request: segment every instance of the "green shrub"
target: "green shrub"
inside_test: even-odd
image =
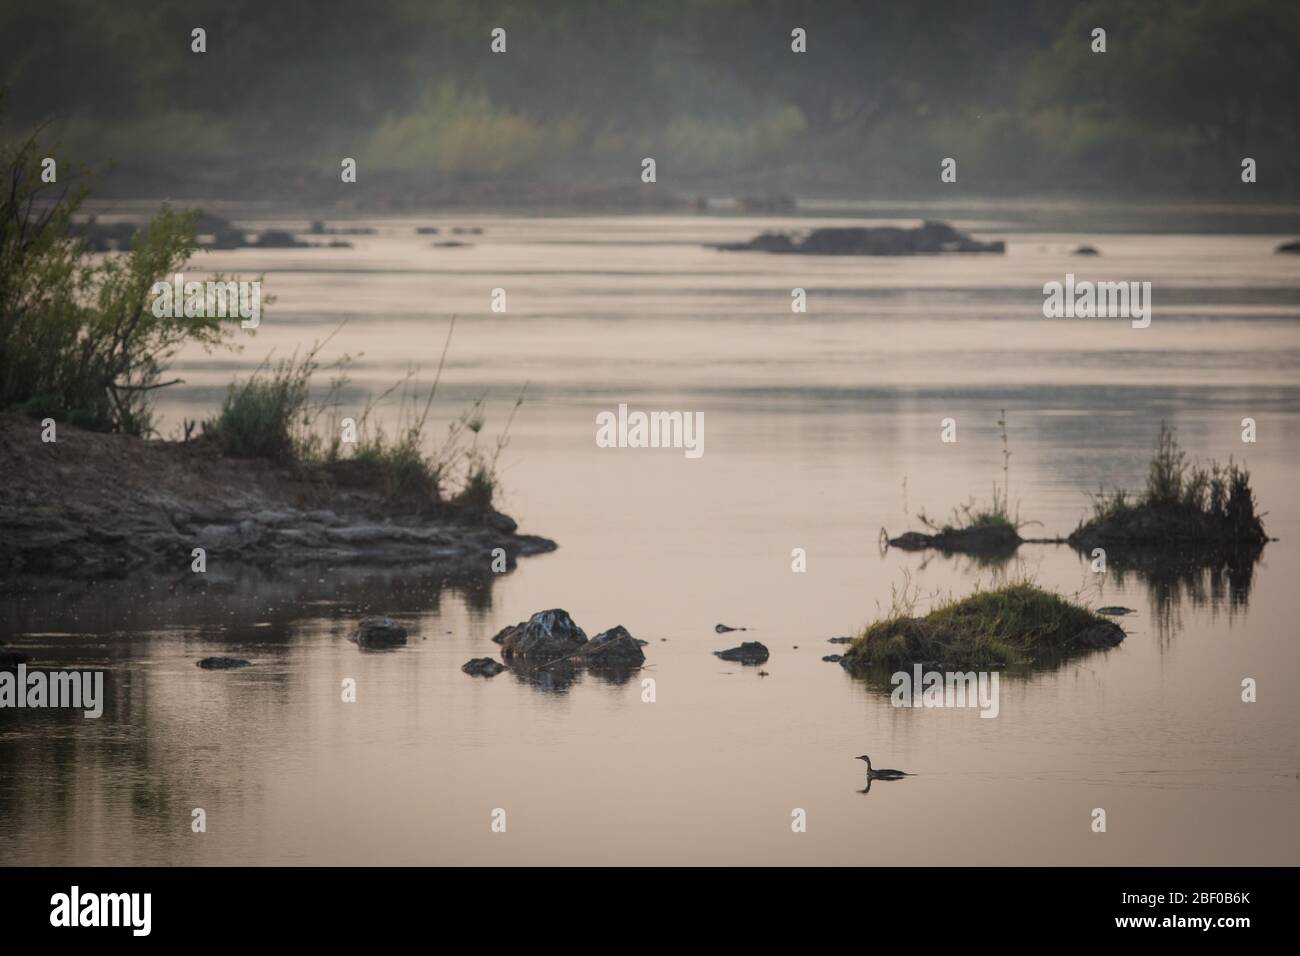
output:
[[[307,406],[311,377],[315,369],[314,351],[303,361],[293,358],[282,360],[269,370],[264,364],[245,381],[230,384],[218,416],[204,423],[204,432],[215,440],[224,455],[237,458],[263,458],[284,462],[299,458],[302,448],[295,438],[296,428]]]
[[[170,360],[183,345],[197,343],[208,349],[226,343],[238,318],[197,317],[154,315],[152,287],[182,269],[196,250],[195,229],[198,211],[176,212],[164,204],[155,218],[135,236],[129,253],[95,257],[72,234],[74,216],[87,195],[84,187],[56,192],[57,187],[41,181],[40,160],[51,152],[39,142],[39,130],[20,142],[0,144],[0,409],[17,407],[39,417],[48,416],[87,428],[142,434],[151,432],[150,394],[179,380],[161,381]]]

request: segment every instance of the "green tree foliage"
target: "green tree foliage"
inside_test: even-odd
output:
[[[84,427],[141,434],[150,431],[149,396],[153,390],[174,383],[161,380],[168,362],[182,345],[193,341],[210,348],[225,342],[236,320],[206,317],[155,315],[151,287],[181,270],[194,253],[197,210],[177,212],[165,207],[135,239],[129,254],[94,256],[69,234],[72,221],[85,196],[84,188],[59,188],[41,181],[41,159],[47,155],[35,133],[16,143],[0,145],[0,355],[0,408],[20,407],[33,414],[67,421]]]
[[[795,170],[791,181],[837,189],[933,184],[937,156],[960,156],[963,171],[987,189],[1116,187],[1175,192],[1187,186],[1228,192],[1241,183],[1231,174],[1242,156],[1256,157],[1265,173],[1251,194],[1300,193],[1299,122],[1292,100],[1300,82],[1300,5],[1291,0],[1019,0],[914,0],[906,3],[770,0],[400,0],[374,5],[316,0],[157,0],[147,5],[49,0],[0,7],[0,84],[12,87],[22,123],[57,119],[61,136],[98,162],[119,161],[143,182],[194,180],[199,169],[239,169],[235,184],[299,180],[305,167],[336,172],[340,156],[365,156],[369,165],[462,178],[614,177],[652,152],[677,177]],[[807,30],[808,53],[791,53],[790,31],[796,25]],[[493,27],[508,30],[508,53],[488,52]],[[190,29],[207,29],[208,53],[190,53]],[[1107,53],[1092,53],[1089,34],[1095,26],[1107,30]]]

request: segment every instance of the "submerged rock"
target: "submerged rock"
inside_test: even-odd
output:
[[[642,642],[637,641],[625,628],[620,625],[596,635],[577,652],[576,658],[590,668],[626,669],[639,667],[645,662],[645,655],[641,648]]]
[[[840,663],[843,659],[842,655],[834,654],[829,655],[822,656],[822,661],[833,663]]]
[[[293,234],[282,230],[267,230],[259,234],[253,245],[260,248],[306,248],[309,244],[295,238]]]
[[[751,666],[761,664],[767,661],[769,657],[769,650],[761,642],[743,642],[740,646],[720,651],[714,651],[715,655],[726,661],[737,662],[747,666]]]
[[[747,242],[718,244],[714,248],[725,251],[759,251],[779,254],[900,256],[905,255],[951,253],[1003,253],[1006,245],[1001,241],[978,241],[943,222],[927,221],[918,227],[835,227],[817,228],[801,238],[779,233],[764,233]]]
[[[1095,256],[1100,255],[1099,250],[1090,245],[1081,245],[1074,250],[1072,254],[1078,256]]]
[[[1282,254],[1300,254],[1300,240],[1294,240],[1289,242],[1281,244],[1277,247],[1275,251]]]
[[[1074,646],[1081,649],[1101,649],[1114,647],[1123,641],[1126,635],[1123,629],[1112,622],[1106,621],[1094,625],[1076,633],[1073,639]]]
[[[373,648],[398,646],[407,644],[407,630],[386,616],[368,616],[359,623],[358,628],[349,639],[363,648]]]
[[[508,663],[518,663],[534,666],[548,663],[573,654],[589,641],[586,634],[563,609],[552,609],[534,614],[528,621],[505,628],[491,639],[501,645],[503,659]]]
[[[462,666],[462,672],[473,676],[493,677],[506,669],[505,665],[492,658],[484,657],[472,659]]]
[[[715,627],[715,632],[720,634],[748,630],[748,628],[742,627],[734,627],[719,623]]]
[[[978,554],[1001,554],[1013,552],[1024,541],[1011,525],[993,525],[959,529],[946,529],[933,534],[910,532],[888,540],[889,545],[908,551],[934,549],[951,553]]]
[[[246,660],[227,657],[208,657],[198,661],[197,666],[204,669],[215,670],[233,669],[251,666],[250,662]]]
[[[1096,613],[1107,616],[1120,616],[1135,613],[1134,609],[1118,606],[1106,606],[1096,609]]]

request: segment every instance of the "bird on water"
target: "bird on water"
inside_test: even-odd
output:
[[[867,774],[868,780],[896,780],[913,774],[894,769],[883,768],[879,769],[873,769],[869,755],[861,755],[855,758],[865,761],[867,768]]]

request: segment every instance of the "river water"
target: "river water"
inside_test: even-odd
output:
[[[1300,701],[1294,582],[1300,566],[1300,322],[1300,261],[1271,251],[1285,237],[1263,227],[1194,235],[1154,213],[1119,232],[1085,232],[1068,216],[1017,222],[992,208],[954,225],[1008,241],[1006,256],[804,258],[714,251],[704,245],[819,220],[716,216],[522,217],[463,214],[365,220],[379,231],[348,248],[205,253],[194,267],[263,276],[276,301],[239,354],[183,352],[175,366],[187,383],[161,396],[161,431],[213,411],[229,378],[322,337],[346,320],[323,354],[355,356],[348,409],[418,365],[429,380],[454,313],[458,317],[434,413],[433,437],[471,400],[486,397],[485,441],[494,441],[521,386],[528,388],[501,458],[505,511],[560,546],[487,584],[458,586],[399,569],[367,575],[328,567],[259,572],[215,567],[202,587],[190,575],[61,585],[0,598],[0,636],[44,666],[104,667],[109,691],[105,716],[0,711],[0,860],[6,863],[621,864],[1300,864]],[[1005,566],[878,548],[878,533],[920,528],[916,513],[944,514],[1003,480],[999,411],[1007,412],[1010,494],[1030,535],[1067,534],[1100,484],[1140,487],[1159,422],[1171,422],[1191,457],[1246,460],[1272,541],[1247,580],[1099,575],[1066,546],[1027,545]],[[1003,679],[996,719],[970,709],[902,709],[823,658],[910,588],[919,608],[1018,576],[1097,606],[1128,605],[1123,645],[1023,679]],[[590,635],[620,623],[647,643],[647,668],[623,684],[594,677],[540,687],[507,673],[486,681],[460,672],[466,659],[497,653],[491,634],[551,606],[565,608]],[[1042,318],[1043,283],[1087,278],[1152,282],[1153,322]],[[596,414],[618,408],[704,412],[704,452],[596,447]],[[361,653],[345,636],[367,612],[390,612],[412,630],[412,643],[393,653]],[[772,652],[763,674],[712,656],[741,639],[760,639]],[[917,776],[864,789],[859,753]],[[209,654],[248,657],[253,668],[203,672],[194,661]],[[808,313],[791,313],[794,287],[807,290]],[[1243,679],[1258,680],[1258,702],[1242,702]],[[506,313],[491,312],[492,289],[506,290]],[[792,572],[792,549],[806,549],[807,572]],[[1094,259],[1069,255],[1083,241],[1102,250]],[[957,442],[939,440],[945,418],[956,420]],[[343,679],[356,680],[357,702],[341,701]],[[1242,443],[1245,417],[1257,422],[1257,442]],[[206,811],[207,832],[192,832],[193,809]],[[1093,832],[1094,809],[1106,810],[1106,833]],[[719,621],[751,631],[718,636]]]

